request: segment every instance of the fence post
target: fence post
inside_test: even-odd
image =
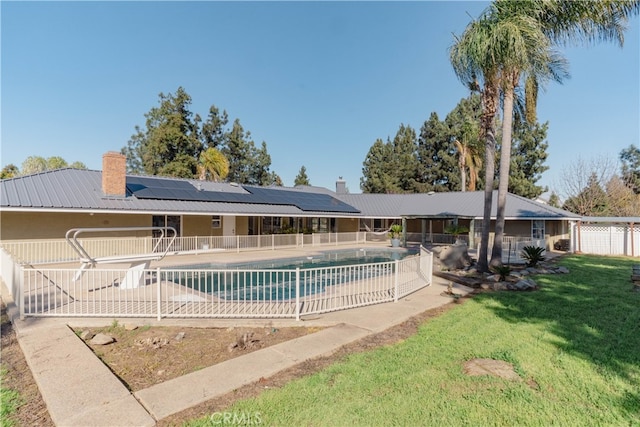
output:
[[[19,308],[19,314],[20,320],[24,320],[25,316],[25,304],[23,296],[24,276],[24,268],[21,264],[19,268],[18,289],[17,296],[13,296],[15,297],[14,303],[17,303]]]
[[[399,262],[400,261],[396,260],[394,262],[395,266],[394,285],[394,302],[398,302],[398,297],[399,277]]]
[[[296,266],[296,321],[300,321],[300,288],[299,290],[300,284],[300,268]]]
[[[236,241],[237,253],[241,252],[240,251],[240,235],[237,235],[236,237]]]
[[[160,267],[156,268],[157,290],[157,320],[160,321],[162,317],[161,312],[161,286],[160,271]]]

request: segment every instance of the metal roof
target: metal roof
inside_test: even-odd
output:
[[[291,187],[262,187],[244,186],[236,184],[162,177],[143,177],[127,174],[127,193],[125,197],[104,196],[102,189],[102,172],[65,168],[0,181],[0,210],[27,211],[34,210],[68,212],[80,211],[144,213],[249,215],[310,217],[317,216],[380,218],[399,218],[403,217],[424,218],[483,218],[484,192],[458,192],[415,194],[338,194],[325,188],[308,186]],[[508,194],[506,219],[581,219],[578,215],[512,194]],[[165,200],[156,194],[151,198],[137,197],[135,194],[149,188],[189,189],[191,200],[180,200],[180,196],[173,195]],[[495,218],[497,195],[494,191],[492,216]],[[208,195],[200,200],[193,199],[198,191]]]
[[[447,192],[420,194],[358,194],[336,195],[340,199],[360,209],[365,217],[395,217],[432,218],[482,218],[484,206],[484,192],[479,190],[474,192]],[[507,198],[505,217],[509,219],[580,219],[579,215],[519,196],[508,193]],[[492,199],[492,217],[496,217],[497,207],[497,191],[494,191]]]
[[[161,177],[141,177],[127,174],[127,193],[124,197],[104,196],[102,189],[102,172],[65,168],[0,181],[0,206],[3,210],[92,211],[126,211],[130,213],[166,212],[188,214],[227,214],[305,216],[352,216],[359,213],[357,209],[324,192],[302,192],[281,187],[262,187],[257,189],[230,183],[218,183],[203,181]],[[177,188],[186,189],[191,186],[190,199],[184,200],[174,194],[166,199],[159,197],[137,197],[135,193],[153,188],[163,188],[173,190]],[[219,198],[204,197],[200,200],[194,199],[193,193],[200,191],[204,194],[217,194]],[[252,193],[252,188],[255,193],[260,193],[259,197]],[[269,196],[272,192],[272,203]]]

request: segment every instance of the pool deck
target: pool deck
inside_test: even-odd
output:
[[[2,297],[6,303],[21,347],[54,423],[60,426],[153,426],[159,420],[272,375],[310,359],[332,354],[340,347],[403,322],[420,313],[453,302],[450,297],[442,295],[449,282],[434,276],[432,285],[392,302],[304,317],[299,321],[291,319],[162,319],[136,318],[117,319],[120,324],[143,326],[226,327],[259,326],[288,327],[294,326],[323,327],[319,332],[257,351],[139,391],[131,393],[72,331],[72,327],[95,327],[109,325],[114,319],[86,318],[28,318],[20,321],[16,308],[3,286]],[[317,253],[319,248],[302,251],[298,249],[270,251],[173,256],[157,262],[154,266],[209,262],[241,262],[249,260],[294,257]],[[455,284],[456,293],[467,294],[471,289]]]

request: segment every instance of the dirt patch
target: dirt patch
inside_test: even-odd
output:
[[[114,335],[116,343],[104,346],[97,350],[110,368],[134,391],[227,359],[313,332],[319,329],[302,327],[286,328],[262,328],[208,329],[165,327],[141,328],[131,331],[120,325],[113,325],[109,328],[93,329],[93,334],[102,331]],[[415,334],[421,324],[455,307],[453,302],[444,306],[426,311],[394,327],[339,348],[331,355],[307,360],[295,366],[223,395],[159,421],[157,426],[181,426],[187,421],[223,410],[239,400],[257,396],[267,389],[279,388],[291,381],[317,372],[332,364],[343,360],[349,355],[397,343]],[[14,334],[7,342],[14,353],[9,357],[22,358],[22,363],[6,363],[5,330],[9,331],[12,326],[3,319],[2,366],[9,365],[11,374],[4,386],[21,390],[25,403],[14,417],[18,426],[54,426],[22,354]],[[229,345],[252,332],[253,343],[247,348],[240,348],[229,351]],[[461,298],[457,303],[464,303],[470,296]],[[85,328],[75,328],[79,336]],[[182,331],[185,335],[179,340],[175,339]],[[178,366],[177,361],[186,361]]]
[[[6,306],[2,300],[1,304],[1,366],[5,372],[2,378],[2,388],[18,391],[20,395],[21,404],[17,410],[7,421],[12,421],[18,426],[40,426],[45,427],[54,426],[41,395],[25,359],[16,337],[16,334],[6,313]]]
[[[74,328],[75,333],[84,339],[83,334],[90,333],[85,342],[92,350],[133,393],[154,385],[251,352],[319,331],[322,328],[296,327],[277,328],[273,327],[194,328],[176,327],[141,327],[131,330],[125,326],[115,323],[108,327],[100,328]],[[113,337],[115,342],[104,345],[94,344],[90,338],[94,335],[101,334]]]
[[[282,387],[293,380],[305,377],[320,371],[329,366],[345,359],[348,355],[363,352],[384,346],[396,344],[410,337],[416,333],[420,325],[426,321],[456,307],[453,302],[446,305],[423,312],[402,323],[379,333],[368,336],[362,339],[338,348],[332,355],[307,360],[297,365],[282,371],[271,377],[262,378],[258,381],[235,390],[227,394],[213,399],[161,420],[157,423],[157,427],[181,426],[186,421],[210,415],[224,410],[239,400],[255,397],[267,389],[276,389]],[[463,297],[458,303],[463,303],[470,297]]]
[[[489,375],[495,376],[506,379],[517,381],[521,380],[520,376],[516,373],[512,364],[508,362],[500,360],[481,358],[474,358],[464,363],[464,372],[468,375],[472,376]]]

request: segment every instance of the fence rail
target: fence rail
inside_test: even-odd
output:
[[[95,269],[87,271],[79,278],[75,269],[38,268],[13,265],[18,269],[13,286],[15,300],[20,307],[21,316],[98,317],[155,317],[159,319],[172,317],[187,318],[299,318],[304,315],[321,313],[393,301],[432,283],[432,253],[421,247],[420,254],[394,261],[357,265],[271,270],[250,269],[242,270],[207,269]]]
[[[325,246],[336,246],[350,244],[361,244],[372,242],[389,241],[386,236],[382,240],[372,233],[362,232],[349,232],[347,233],[332,233],[232,236],[195,236],[179,237],[169,246],[169,254],[193,254],[217,251],[234,251],[232,252]],[[65,239],[47,239],[49,240],[1,241],[0,246],[13,257],[16,262],[23,264],[40,264],[74,262],[80,260],[78,255]],[[150,253],[154,250],[158,252],[164,252],[172,238],[159,239],[150,236],[130,237],[96,238],[79,238],[78,242],[94,257],[127,256]]]
[[[502,260],[504,264],[519,263],[523,263],[527,261],[522,256],[522,249],[527,246],[540,247],[546,249],[546,239],[533,239],[525,237],[513,236],[506,236],[503,238],[502,251],[503,249]],[[493,245],[494,241],[494,237],[492,234],[489,239],[488,246],[490,249]],[[477,252],[480,253],[480,237],[477,240]]]

